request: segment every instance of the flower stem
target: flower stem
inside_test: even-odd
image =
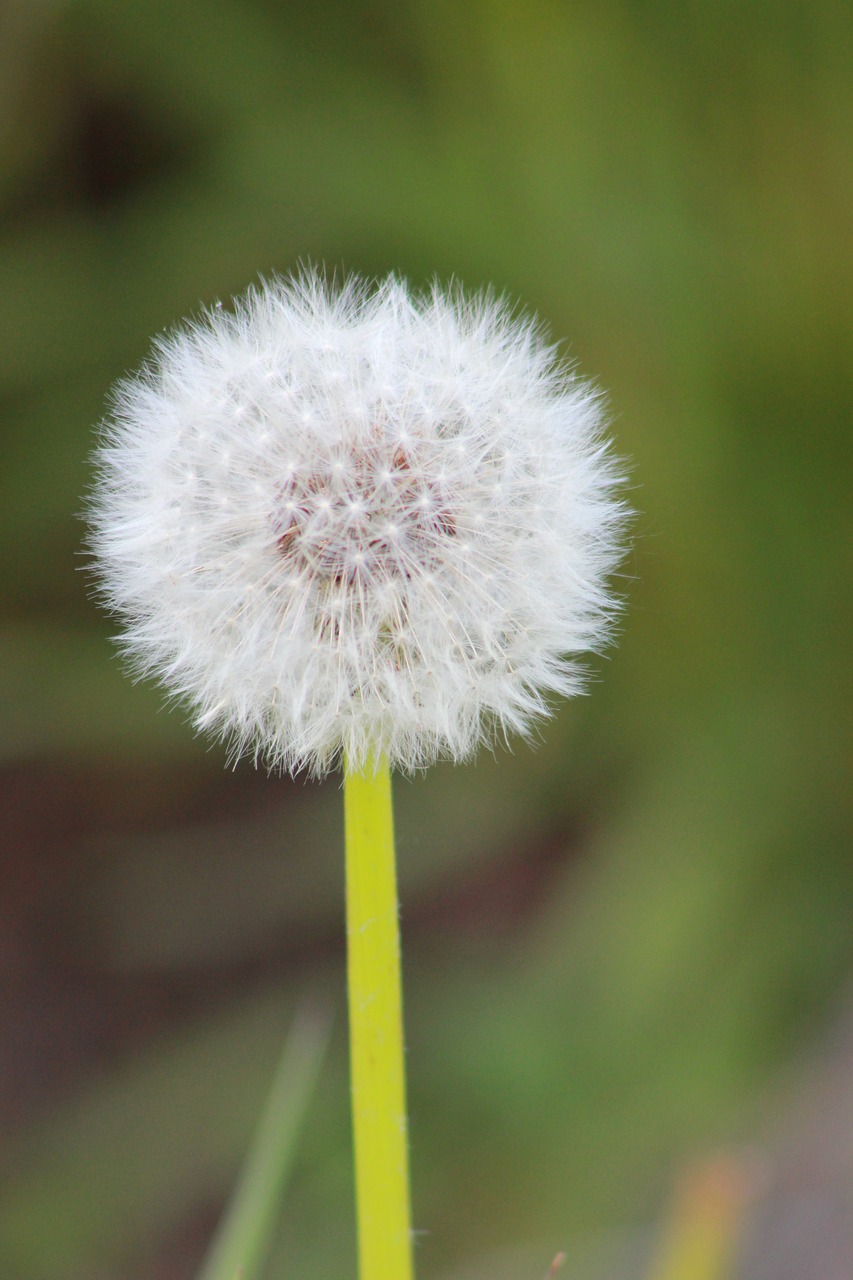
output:
[[[411,1241],[398,910],[390,771],[386,759],[356,771],[347,770],[345,778],[346,878],[351,1074],[360,1280],[411,1280],[413,1273]]]
[[[733,1155],[721,1155],[685,1172],[677,1189],[669,1224],[650,1280],[722,1280],[731,1274],[738,1231],[746,1204],[751,1194],[751,1172],[744,1161]]]

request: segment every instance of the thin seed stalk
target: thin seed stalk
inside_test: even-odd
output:
[[[356,1204],[360,1280],[413,1280],[411,1233],[398,907],[390,771],[386,759],[357,771],[345,771],[346,881],[351,1084],[355,1159]]]

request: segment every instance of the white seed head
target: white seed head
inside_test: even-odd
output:
[[[443,755],[460,761],[494,733],[524,733],[547,708],[547,695],[577,693],[583,680],[576,656],[603,643],[614,608],[604,580],[617,561],[625,516],[615,466],[602,436],[600,396],[561,363],[537,326],[489,296],[439,290],[417,297],[395,276],[372,289],[356,278],[335,289],[311,273],[265,286],[157,343],[152,359],[139,375],[120,384],[96,457],[98,479],[90,504],[91,544],[103,597],[125,623],[121,644],[137,673],[154,673],[193,709],[196,724],[229,740],[235,755],[252,754],[274,767],[324,774],[344,757],[356,768],[379,752],[404,769],[418,768]]]

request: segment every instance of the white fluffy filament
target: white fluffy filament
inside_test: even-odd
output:
[[[119,386],[97,455],[98,480],[90,506],[96,570],[105,600],[125,621],[121,644],[138,673],[154,673],[193,708],[196,724],[228,739],[235,754],[251,753],[274,767],[324,774],[345,755],[357,767],[378,752],[403,769],[419,768],[441,755],[462,760],[493,733],[524,733],[547,708],[547,695],[575,693],[582,683],[576,655],[603,643],[614,608],[605,578],[617,561],[625,516],[616,469],[602,437],[601,398],[558,359],[536,325],[489,297],[439,289],[418,297],[393,276],[372,290],[356,278],[335,289],[310,271],[296,279],[269,284],[158,343],[148,367]]]

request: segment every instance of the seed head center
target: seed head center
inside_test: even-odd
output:
[[[291,469],[283,483],[272,519],[277,550],[290,572],[306,570],[319,585],[343,586],[368,580],[390,582],[433,570],[445,539],[455,537],[457,524],[441,480],[424,474],[400,443],[383,449],[377,447],[352,450],[325,463]]]

